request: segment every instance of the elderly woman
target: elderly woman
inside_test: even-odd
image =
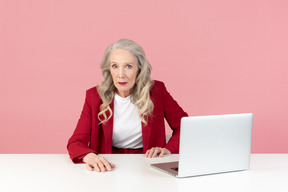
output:
[[[143,49],[136,43],[127,39],[121,39],[109,46],[106,50],[101,63],[101,67],[104,80],[101,84],[86,91],[86,98],[82,112],[76,128],[71,138],[69,139],[67,147],[71,158],[74,163],[85,163],[88,170],[100,172],[109,171],[115,166],[99,154],[115,153],[132,154],[143,153],[148,158],[161,157],[166,154],[175,153],[179,152],[180,121],[182,117],[188,116],[167,91],[163,82],[150,80],[151,66],[147,60]],[[164,118],[166,119],[174,133],[167,144],[166,141]]]

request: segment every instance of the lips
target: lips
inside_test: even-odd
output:
[[[122,85],[122,86],[127,84],[127,82],[118,82],[118,84]]]

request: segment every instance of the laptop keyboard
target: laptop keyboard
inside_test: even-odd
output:
[[[179,160],[179,155],[174,154],[172,155],[165,155],[164,157],[160,158],[146,158],[146,160],[150,163],[148,164],[163,163],[170,162],[174,162]]]

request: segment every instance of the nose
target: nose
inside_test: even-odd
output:
[[[124,68],[120,67],[122,68],[119,68],[119,72],[118,77],[121,78],[125,77],[125,72]]]

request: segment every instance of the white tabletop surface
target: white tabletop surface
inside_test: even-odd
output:
[[[0,154],[0,192],[18,191],[41,192],[47,191],[52,192],[58,191],[65,192],[77,192],[81,191],[85,192],[96,191],[123,191],[127,192],[132,191],[142,192],[159,191],[172,192],[183,191],[191,191],[200,192],[198,191],[245,192],[255,191],[268,192],[274,191],[281,192],[288,192],[288,154],[255,154],[251,155],[251,160],[250,169],[245,171],[187,178],[177,178],[153,168],[149,164],[157,162],[166,162],[171,160],[177,160],[178,156],[176,155],[153,159],[148,159],[141,155],[119,155],[111,154],[102,156],[118,166],[110,172],[100,173],[87,171],[84,164],[73,164],[67,154]]]

